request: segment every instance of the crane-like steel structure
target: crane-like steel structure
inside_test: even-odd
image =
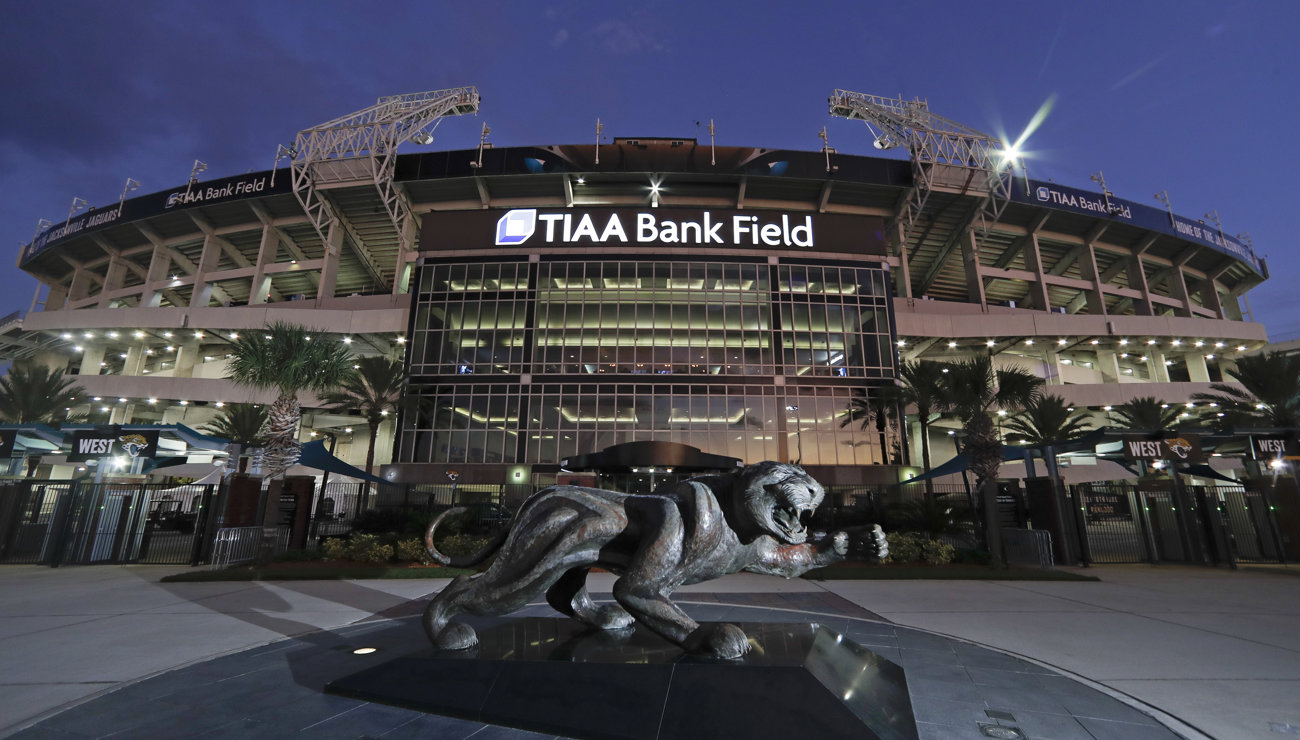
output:
[[[933,193],[944,192],[983,196],[970,216],[976,232],[976,250],[983,243],[1009,203],[1015,160],[1004,144],[995,137],[933,113],[924,99],[890,98],[838,89],[829,98],[830,113],[834,116],[864,121],[875,137],[873,144],[880,150],[906,146],[912,163],[913,183],[901,204],[899,221],[902,231],[900,250],[906,250],[912,242]],[[954,233],[945,248],[950,252],[960,235]]]
[[[327,249],[337,249],[336,230],[341,226],[350,231],[322,192],[331,188],[369,182],[376,188],[383,206],[405,246],[413,245],[415,229],[414,213],[406,195],[394,182],[397,148],[405,140],[428,145],[432,140],[432,132],[444,117],[477,113],[481,97],[475,87],[459,87],[434,91],[382,97],[372,106],[299,132],[292,150],[285,151],[291,160],[293,190]]]

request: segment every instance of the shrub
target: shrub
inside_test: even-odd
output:
[[[326,538],[322,544],[321,549],[324,559],[329,560],[341,560],[348,559],[348,541],[343,538],[335,538]]]
[[[904,532],[887,533],[889,548],[889,561],[897,563],[923,562],[932,565],[943,565],[952,561],[956,552],[954,547],[920,533]]]
[[[396,559],[400,562],[414,562],[426,564],[430,563],[431,559],[425,546],[423,541],[419,539],[400,539],[394,545]]]
[[[327,538],[321,547],[326,560],[345,560],[372,563],[386,563],[394,558],[394,546],[385,543],[383,538],[372,534],[354,533],[349,539]]]
[[[452,557],[461,557],[473,555],[479,553],[492,542],[493,538],[488,536],[465,534],[453,534],[441,539],[435,543],[439,552]]]

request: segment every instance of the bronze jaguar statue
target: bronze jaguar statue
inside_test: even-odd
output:
[[[611,630],[629,628],[634,620],[686,650],[727,659],[738,658],[748,650],[748,639],[740,628],[726,623],[699,625],[668,598],[676,588],[744,570],[789,578],[846,559],[851,546],[867,559],[886,557],[887,545],[879,524],[853,532],[840,530],[816,542],[809,542],[808,522],[825,495],[823,487],[797,466],[764,461],[731,474],[703,476],[686,480],[664,494],[638,495],[574,486],[555,486],[538,491],[523,504],[509,526],[486,550],[464,559],[445,556],[433,544],[435,529],[458,509],[443,512],[429,527],[425,540],[432,558],[440,564],[466,568],[497,555],[485,572],[456,578],[431,601],[424,614],[424,629],[436,648],[465,649],[478,643],[472,627],[450,620],[457,614],[500,615],[518,610],[544,593],[550,606],[588,626]],[[595,604],[585,586],[586,575],[595,566],[616,574],[613,604]]]

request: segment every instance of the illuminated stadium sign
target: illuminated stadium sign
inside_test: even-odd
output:
[[[716,219],[710,211],[704,211],[698,220],[677,220],[662,218],[654,211],[637,212],[626,224],[618,211],[597,215],[594,220],[591,213],[538,213],[538,209],[514,209],[499,218],[496,231],[496,245],[516,245],[526,243],[538,230],[538,222],[542,225],[540,237],[545,244],[573,244],[588,241],[598,243],[684,243],[709,245],[815,247],[812,215],[792,216],[784,213],[765,221],[756,215],[741,214]]]
[[[428,213],[420,241],[422,250],[513,246],[528,247],[599,245],[603,246],[674,245],[721,248],[767,248],[826,251],[884,255],[883,221],[878,217],[765,211],[662,209],[545,209],[527,208],[504,211],[465,211]]]
[[[1167,211],[1118,198],[1051,183],[1023,184],[1017,179],[1012,186],[1012,198],[1018,201],[1100,217],[1108,217],[1146,229],[1172,234],[1187,240],[1204,244],[1248,263],[1258,272],[1260,268],[1258,260],[1249,246],[1240,240],[1223,234],[1220,230],[1204,223],[1171,214]]]
[[[111,225],[150,218],[166,212],[216,203],[275,194],[292,192],[291,179],[285,172],[274,184],[269,171],[225,178],[134,198],[114,207],[95,209],[50,227],[24,248],[20,263],[24,263],[46,249],[72,237]]]

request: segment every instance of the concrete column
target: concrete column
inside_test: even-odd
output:
[[[105,352],[104,346],[96,344],[85,344],[83,349],[79,371],[79,375],[99,375]]]
[[[1035,277],[1029,286],[1029,306],[1046,311],[1052,310],[1046,277],[1046,273],[1043,268],[1040,249],[1036,234],[1031,233],[1026,241],[1024,249],[1024,258],[1027,269],[1033,272]]]
[[[986,297],[979,260],[979,255],[973,227],[967,227],[960,236],[960,244],[969,300],[981,306],[986,306]]]
[[[1150,292],[1140,255],[1127,258],[1126,272],[1129,286],[1141,293],[1141,297],[1134,300],[1134,310],[1136,315],[1147,316],[1153,315],[1153,311]]]
[[[263,225],[256,271],[252,279],[250,291],[249,305],[261,304],[266,303],[269,297],[271,286],[271,277],[265,274],[265,267],[274,263],[279,245],[279,240],[274,227],[268,223]]]
[[[1045,358],[1044,366],[1048,372],[1044,382],[1048,385],[1062,385],[1060,359],[1059,355],[1054,348],[1050,347],[1044,350]]]
[[[1190,352],[1184,355],[1189,374],[1189,378],[1191,382],[1199,382],[1206,383],[1211,382],[1208,371],[1208,367],[1204,355],[1199,352]]]
[[[69,286],[60,285],[49,285],[47,295],[44,304],[44,310],[48,311],[62,309],[69,293]]]
[[[103,309],[109,306],[110,299],[109,294],[123,287],[126,268],[125,259],[114,253],[110,258],[101,292],[98,306]]]
[[[1218,287],[1215,281],[1211,277],[1199,282],[1198,289],[1201,299],[1202,304],[1215,312],[1218,318],[1225,318],[1223,306],[1219,296]]]
[[[909,299],[913,298],[910,276],[910,261],[907,252],[905,237],[901,220],[895,223],[889,234],[888,239],[890,247],[899,260],[900,272],[896,277],[898,284],[895,289],[897,295]]]
[[[175,361],[174,377],[193,377],[193,369],[198,359],[201,348],[197,343],[187,343],[179,346]]]
[[[74,268],[73,277],[68,292],[68,301],[77,301],[89,297],[90,285],[91,282],[90,271],[86,268],[79,266]]]
[[[195,273],[193,277],[194,281],[190,304],[191,308],[208,306],[211,300],[213,290],[213,286],[207,282],[206,274],[211,271],[215,271],[220,259],[221,249],[218,239],[209,234],[205,237],[201,256]]]
[[[124,404],[116,403],[112,408],[109,424],[123,424],[130,423],[133,417],[135,404],[129,402]]]
[[[1170,382],[1167,367],[1165,364],[1166,358],[1163,352],[1152,350],[1146,353],[1151,381],[1156,382],[1166,383]]]
[[[131,346],[127,351],[127,357],[124,363],[122,375],[127,376],[139,376],[144,366],[146,356],[144,347],[140,345]]]
[[[1172,273],[1168,278],[1171,296],[1180,301],[1180,306],[1177,310],[1177,315],[1181,316],[1190,317],[1194,315],[1190,296],[1181,266],[1175,264],[1172,268]]]
[[[1080,271],[1083,278],[1092,282],[1093,286],[1092,290],[1085,292],[1086,303],[1090,314],[1101,316],[1107,315],[1103,285],[1097,266],[1095,252],[1092,242],[1088,242],[1080,259]]]
[[[325,300],[333,298],[337,280],[344,233],[341,227],[336,223],[331,225],[327,240],[316,296],[317,300]]]
[[[140,307],[159,307],[162,299],[161,289],[170,276],[171,260],[165,249],[159,244],[155,244],[146,278],[146,283],[141,293],[140,302]]]
[[[1118,363],[1118,353],[1108,350],[1097,350],[1097,367],[1106,383],[1117,383],[1120,375]]]

